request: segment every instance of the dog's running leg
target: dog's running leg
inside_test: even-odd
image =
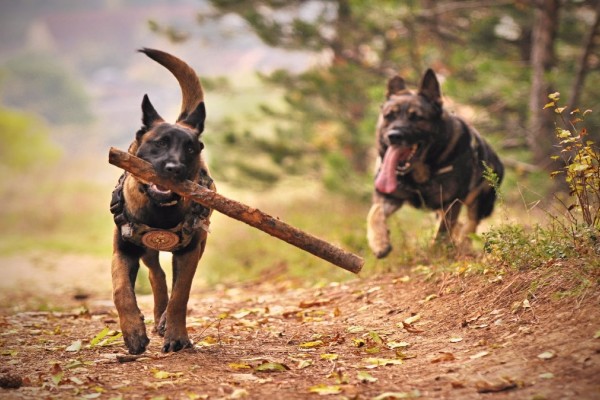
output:
[[[452,234],[457,224],[461,208],[462,205],[460,201],[455,201],[447,207],[442,211],[439,211],[440,219],[440,224],[434,239],[435,244],[440,244],[445,243],[452,239]]]
[[[121,329],[123,333],[124,340],[130,354],[140,354],[144,352],[149,342],[146,332],[143,316],[137,305],[134,289],[135,280],[139,269],[139,256],[127,254],[120,250],[116,250],[113,254],[112,265],[112,272],[113,292],[114,302],[118,312]]]
[[[186,321],[187,305],[194,275],[199,261],[206,245],[206,232],[200,232],[201,238],[196,242],[196,246],[191,249],[187,249],[173,254],[173,284],[171,296],[164,316],[161,325],[165,324],[164,344],[162,350],[163,352],[178,351],[184,348],[193,346],[187,334],[186,325]]]
[[[389,230],[387,224],[387,218],[402,206],[402,202],[394,203],[374,193],[373,199],[373,203],[367,217],[367,237],[369,245],[371,249],[377,258],[383,258],[387,256],[392,249],[390,241]]]
[[[160,324],[161,319],[167,307],[168,301],[168,289],[165,274],[159,262],[159,251],[147,249],[145,253],[142,257],[143,262],[149,269],[149,278],[153,293],[154,301],[154,331],[158,333],[160,336],[164,336],[165,330],[165,326]]]

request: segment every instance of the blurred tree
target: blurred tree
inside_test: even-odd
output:
[[[3,144],[0,147],[0,165],[15,170],[24,170],[35,165],[45,165],[56,160],[60,154],[59,148],[49,140],[47,128],[41,120],[35,115],[0,108],[0,142]]]
[[[595,24],[589,17],[599,1],[517,0],[473,0],[469,1],[435,0],[380,1],[338,0],[305,1],[301,0],[210,0],[216,11],[207,17],[216,18],[232,14],[240,16],[251,30],[270,46],[288,49],[309,51],[320,56],[320,61],[303,72],[278,71],[262,77],[266,83],[283,90],[286,108],[263,106],[264,114],[278,121],[272,136],[252,131],[231,121],[225,140],[254,155],[246,171],[249,180],[259,169],[269,170],[269,179],[276,179],[279,173],[314,172],[332,189],[352,192],[369,190],[365,184],[370,177],[371,150],[378,105],[383,99],[385,81],[396,72],[416,86],[425,68],[432,67],[442,77],[445,95],[477,108],[478,128],[487,135],[497,133],[508,147],[529,147],[534,162],[545,165],[552,148],[553,131],[548,110],[542,110],[549,89],[567,91],[579,63],[573,56],[581,51],[585,36]],[[587,78],[600,84],[598,57],[589,56],[586,65]],[[583,92],[584,101],[598,97],[600,85],[588,85]],[[259,154],[268,154],[272,165],[263,165]],[[584,83],[575,83],[571,90],[581,92]]]
[[[36,113],[44,117],[48,122],[56,124],[77,123],[88,123],[92,118],[89,99],[77,77],[56,62],[56,58],[40,54],[26,54],[11,60],[2,66],[2,81],[0,85],[0,97],[5,105]]]
[[[534,15],[533,22],[531,54],[530,60],[532,75],[529,102],[529,111],[530,115],[528,135],[528,142],[533,155],[534,162],[539,165],[548,166],[552,163],[548,156],[553,153],[554,137],[554,120],[553,115],[543,108],[548,102],[548,94],[553,92],[551,84],[546,77],[556,65],[555,48],[556,38],[559,26],[559,14],[560,4],[559,0],[539,0],[534,2]],[[551,170],[556,169],[550,166]]]

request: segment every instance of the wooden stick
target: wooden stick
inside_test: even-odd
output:
[[[364,263],[362,258],[285,223],[261,211],[225,197],[216,192],[201,186],[189,180],[179,183],[158,176],[151,164],[131,154],[112,147],[109,152],[109,163],[126,170],[145,181],[151,182],[167,188],[178,194],[247,224],[310,253],[346,270],[355,273],[359,273]]]

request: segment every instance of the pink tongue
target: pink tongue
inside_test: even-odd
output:
[[[402,147],[391,146],[387,149],[378,175],[375,181],[375,186],[378,191],[384,193],[389,194],[394,192],[397,186],[397,182],[396,169],[401,157],[406,150]]]

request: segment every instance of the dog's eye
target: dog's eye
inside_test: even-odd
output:
[[[168,146],[168,140],[164,138],[163,138],[161,139],[160,139],[155,142],[156,146],[160,148],[164,148]]]
[[[187,148],[187,152],[190,154],[195,154],[196,151],[193,146],[188,146]]]
[[[384,114],[384,116],[385,120],[390,121],[392,121],[396,119],[396,113],[393,111],[391,111]]]
[[[415,112],[414,111],[410,111],[412,112],[409,112],[409,120],[415,122],[415,121],[419,121],[423,119],[423,117]]]

